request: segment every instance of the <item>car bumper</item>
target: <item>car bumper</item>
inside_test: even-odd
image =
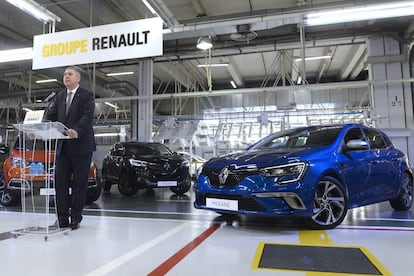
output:
[[[200,175],[195,190],[195,196],[194,207],[198,209],[206,209],[218,212],[231,213],[246,214],[269,215],[308,216],[312,215],[313,197],[313,190],[305,187],[310,187],[302,182],[298,182],[281,185],[275,185],[260,176],[254,177],[248,177],[232,188],[218,188],[210,186],[207,176]]]

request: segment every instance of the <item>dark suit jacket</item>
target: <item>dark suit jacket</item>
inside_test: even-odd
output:
[[[64,140],[65,153],[66,152],[71,155],[79,155],[91,153],[96,150],[96,146],[93,128],[93,119],[95,106],[93,94],[89,91],[80,87],[79,87],[73,98],[68,115],[66,115],[66,89],[59,91],[56,96],[53,103],[47,113],[47,119],[51,121],[58,121],[62,123],[67,127],[76,130],[79,138]],[[61,141],[60,142],[56,153],[58,156],[61,152]]]

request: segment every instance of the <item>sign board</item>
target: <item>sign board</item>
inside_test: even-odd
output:
[[[45,110],[38,110],[34,111],[30,111],[26,112],[23,124],[30,124],[41,123],[44,115]]]
[[[147,19],[132,21],[66,31],[34,36],[33,47],[33,70],[80,64],[129,59],[163,55],[163,39],[162,20],[158,17]]]

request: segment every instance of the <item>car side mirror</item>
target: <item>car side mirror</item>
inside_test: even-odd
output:
[[[354,140],[351,140],[346,143],[345,150],[349,151],[356,150],[364,150],[368,149],[368,143],[365,141],[358,139]]]

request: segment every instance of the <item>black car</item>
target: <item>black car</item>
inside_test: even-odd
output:
[[[129,141],[127,142],[119,142],[113,145],[108,154],[104,157],[102,165],[102,175],[103,187],[105,191],[109,191],[113,184],[117,184],[121,194],[125,196],[131,196],[137,193],[139,189],[163,188],[168,187],[176,194],[184,194],[191,188],[191,179],[189,171],[189,162],[181,156],[177,154],[161,143]]]

